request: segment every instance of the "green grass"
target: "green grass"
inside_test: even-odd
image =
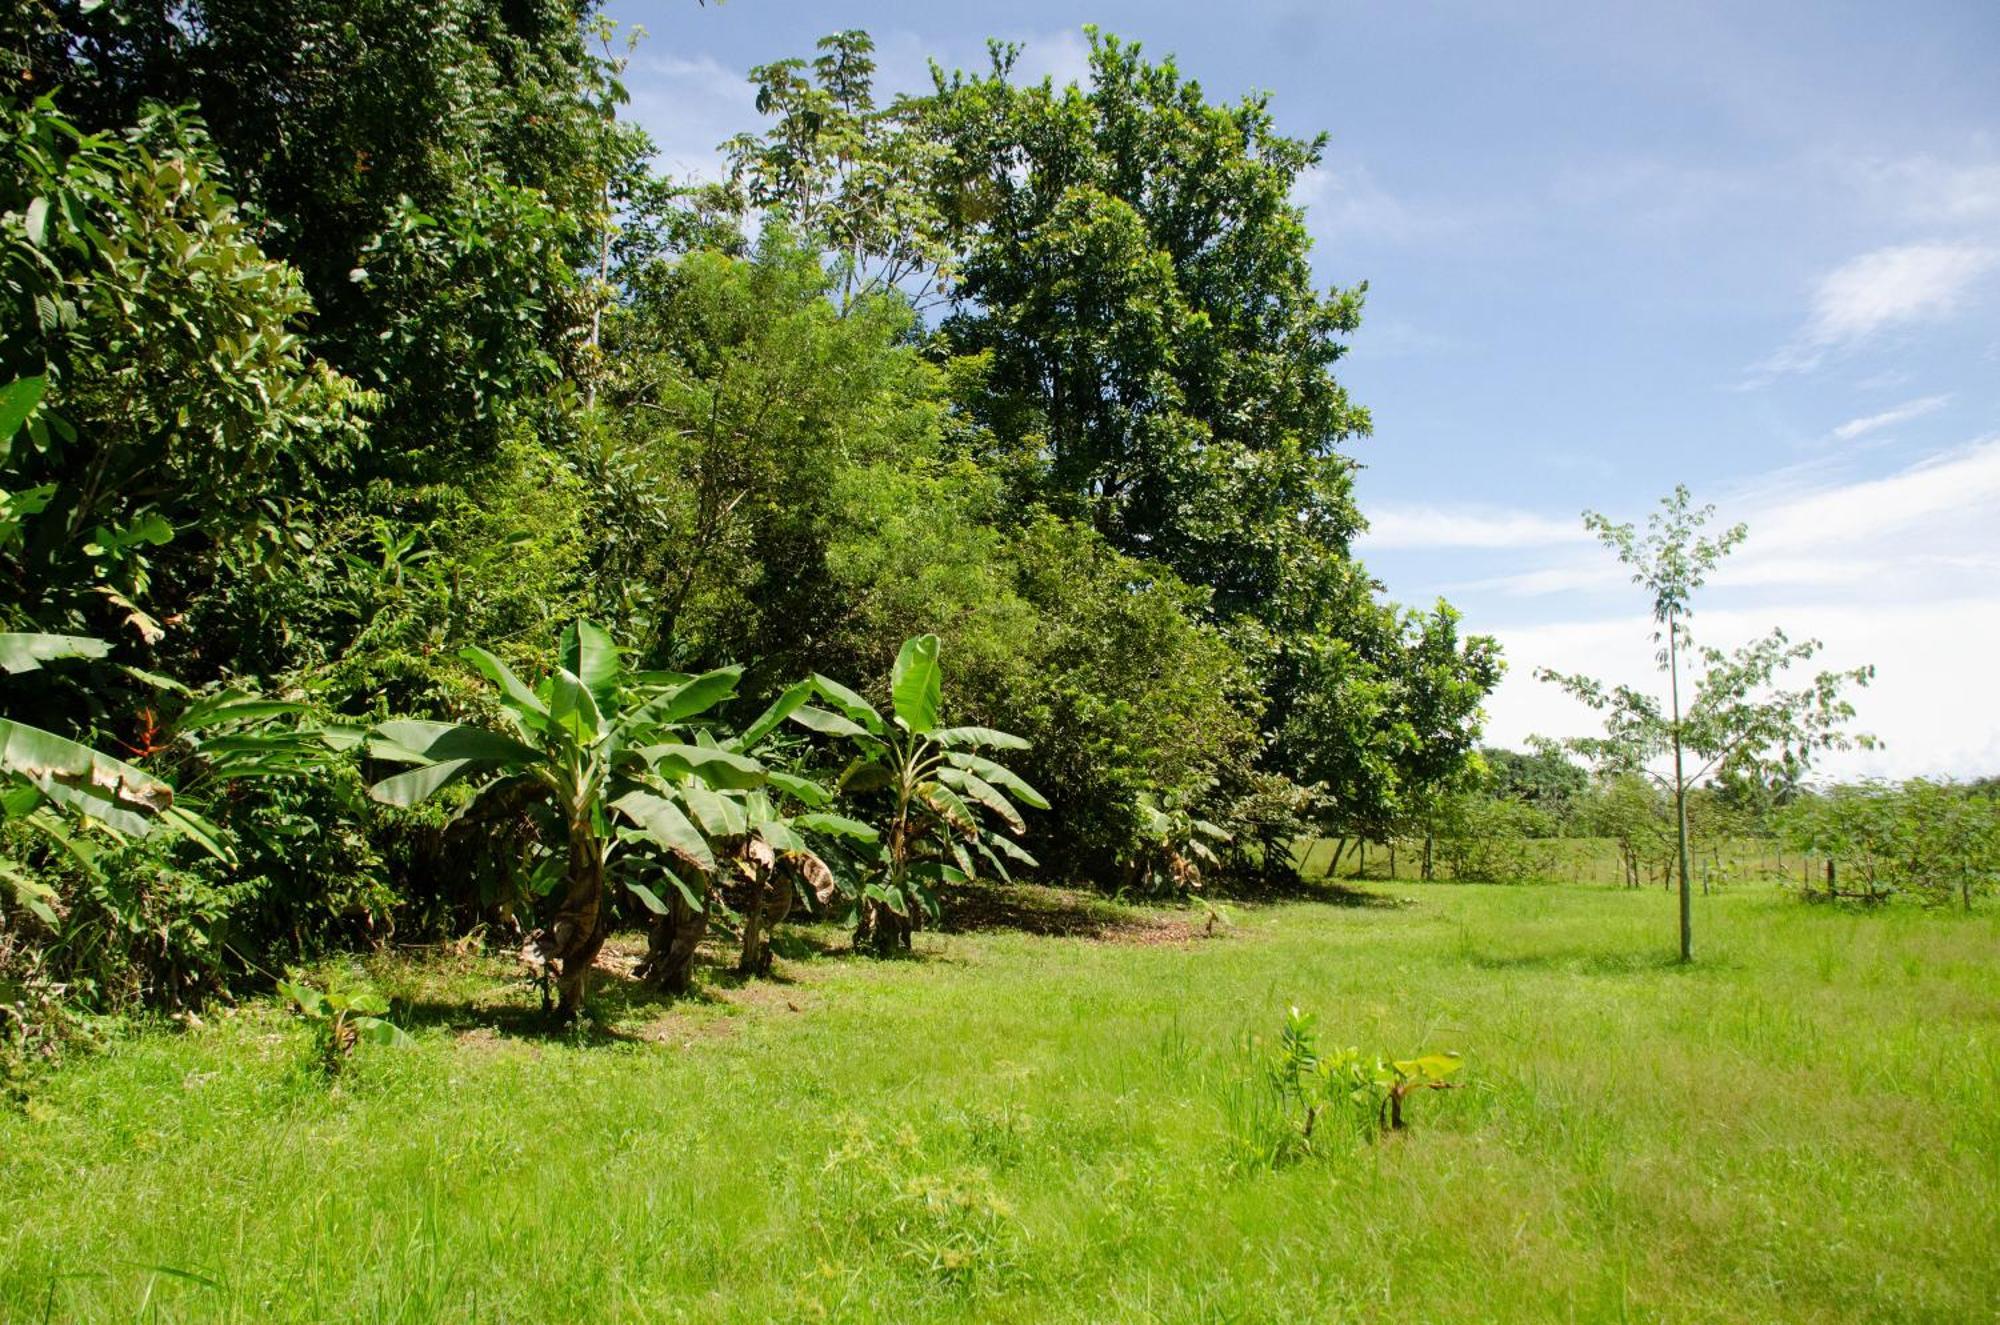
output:
[[[528,991],[484,958],[379,967],[377,978],[408,1003],[418,1047],[365,1051],[333,1089],[304,1073],[305,1031],[265,1006],[187,1032],[139,1035],[56,1073],[0,1120],[0,1319],[320,1321],[999,1320],[1992,1320],[2000,1280],[2000,918],[1892,910],[1863,915],[1743,893],[1698,899],[1699,966],[1669,965],[1673,912],[1658,891],[1396,885],[1393,904],[1244,908],[1226,933],[1119,928],[1120,913],[1100,907],[1064,938],[1005,931],[920,938],[920,960],[859,961],[792,939],[776,983],[712,986],[706,1001],[653,1006],[610,980],[601,1006],[615,1034],[549,1039],[532,1034]],[[1291,1003],[1317,1011],[1326,1040],[1373,1050],[1458,1049],[1472,1088],[1416,1098],[1412,1129],[1271,1171],[1232,1162],[1258,1108],[1241,1037],[1274,1034]]]

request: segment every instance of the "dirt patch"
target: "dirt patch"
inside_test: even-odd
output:
[[[1088,941],[1151,946],[1188,943],[1222,934],[1227,928],[1204,914],[1167,913],[1120,904],[1081,890],[1037,885],[1019,884],[969,887],[953,893],[946,904],[944,933],[974,933],[1006,929],[1046,937],[1080,938]]]

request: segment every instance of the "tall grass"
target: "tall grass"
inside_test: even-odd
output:
[[[783,983],[714,987],[705,1002],[654,1006],[608,980],[603,1008],[613,1033],[549,1039],[532,1032],[531,993],[483,959],[376,966],[418,1046],[361,1053],[334,1085],[300,1068],[308,1035],[273,1008],[253,1007],[189,1033],[141,1035],[50,1077],[0,1120],[0,1319],[321,1321],[990,1320],[1958,1320],[1990,1318],[2000,1284],[2000,923],[1988,914],[1849,913],[1740,892],[1698,899],[1705,960],[1690,970],[1672,965],[1672,916],[1657,892],[1396,885],[1366,904],[1244,909],[1220,939],[1143,943],[991,933],[921,937],[918,961],[861,961],[795,942],[778,964]],[[1252,1060],[1293,1004],[1316,1011],[1327,1044],[1464,1053],[1469,1088],[1416,1100],[1407,1133],[1331,1147],[1299,1162],[1256,1162],[1254,1141],[1274,1124]]]

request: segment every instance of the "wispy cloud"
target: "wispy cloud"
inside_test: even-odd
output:
[[[1896,212],[1927,224],[1979,223],[2000,220],[2000,163],[1992,160],[1952,161],[1925,153],[1900,159],[1863,161],[1859,166],[1862,186]]]
[[[1933,395],[1914,400],[1879,413],[1853,419],[1834,428],[1831,432],[1832,439],[1845,442],[1931,414],[1945,407],[1951,400],[1950,395]]]
[[[1936,539],[1956,530],[1984,536],[1978,546],[1991,553],[2000,543],[1991,533],[1990,512],[2000,500],[2000,435],[1942,454],[1885,477],[1844,484],[1796,496],[1763,513],[1749,512],[1754,541],[1746,546],[1746,556],[1850,548],[1922,525],[1930,528],[1934,552]],[[1923,550],[1909,543],[1879,549],[1889,555]]]
[[[1577,518],[1556,518],[1530,512],[1470,507],[1449,507],[1385,503],[1370,507],[1370,528],[1361,542],[1370,549],[1467,548],[1493,549],[1541,547],[1589,541],[1589,536]]]
[[[1991,533],[1990,511],[2000,504],[2000,436],[1993,436],[1878,478],[1799,488],[1791,471],[1783,471],[1720,502],[1722,521],[1747,520],[1752,537],[1712,578],[1718,589],[1841,587],[1849,598],[1949,594],[2000,574],[2000,540]],[[1388,507],[1367,540],[1371,551],[1430,548],[1557,549],[1563,554],[1515,571],[1443,586],[1454,595],[1493,593],[1516,599],[1618,590],[1629,574],[1606,554],[1574,546],[1591,541],[1578,522],[1555,521],[1536,512]]]
[[[1961,309],[1977,281],[2000,262],[2000,252],[1987,245],[1968,242],[1931,242],[1885,247],[1861,255],[1828,272],[1815,283],[1807,323],[1788,345],[1752,369],[1752,385],[1781,374],[1813,371],[1831,353],[1853,347],[1889,329],[1950,316]]]
[[[725,172],[718,145],[736,133],[762,128],[765,119],[755,109],[755,93],[744,71],[727,68],[711,56],[686,57],[646,53],[643,47],[632,63],[628,79],[632,96],[630,115],[652,136],[658,153],[657,168],[676,178],[720,179]]]
[[[1322,242],[1359,237],[1403,243],[1427,242],[1464,233],[1469,218],[1405,199],[1382,184],[1366,165],[1355,163],[1323,163],[1301,172],[1292,189],[1292,202],[1306,210],[1306,222],[1316,239]]]

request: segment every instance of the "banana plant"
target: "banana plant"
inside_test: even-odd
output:
[[[581,1013],[590,967],[607,936],[611,915],[605,888],[615,859],[636,847],[650,853],[649,870],[627,870],[617,881],[657,916],[672,910],[647,880],[663,882],[700,910],[718,861],[704,832],[689,818],[688,807],[714,792],[753,790],[767,781],[762,764],[693,723],[735,693],[742,669],[731,666],[695,676],[627,670],[607,630],[582,619],[561,632],[556,665],[531,688],[491,651],[473,645],[462,655],[493,687],[499,721],[494,725],[392,720],[375,726],[367,748],[374,758],[414,766],[374,784],[369,793],[382,803],[409,807],[465,779],[483,779],[477,795],[523,785],[544,797],[557,816],[568,849],[563,888],[553,917],[531,935],[523,955],[557,982],[559,1016],[567,1021]],[[781,713],[758,719],[765,731],[784,719]]]
[[[95,878],[95,844],[71,829],[80,820],[116,836],[143,836],[159,827],[180,834],[225,860],[229,857],[219,831],[192,810],[176,803],[172,785],[149,771],[38,727],[0,717],[0,817],[29,830]],[[104,658],[110,648],[104,641],[88,637],[30,633],[0,633],[0,669],[15,676],[61,660]],[[52,927],[58,922],[54,890],[17,864],[0,861],[0,873],[18,904]]]
[[[1036,861],[1005,834],[1023,834],[1026,825],[1014,801],[1036,809],[1048,809],[1047,799],[1012,771],[980,750],[1025,750],[1029,744],[1018,736],[982,726],[942,726],[939,640],[932,634],[906,640],[890,673],[893,716],[886,719],[858,693],[822,675],[814,674],[809,686],[827,707],[801,703],[788,716],[810,731],[847,741],[857,752],[840,777],[839,789],[857,795],[880,793],[887,808],[882,820],[881,876],[863,886],[856,912],[856,943],[884,951],[908,947],[919,916],[937,917],[939,889],[977,877],[985,865],[1003,880],[1010,876],[1002,857],[1033,867]]]
[[[727,910],[726,894],[733,890],[740,897],[741,947],[737,970],[744,975],[767,974],[770,962],[769,934],[788,916],[795,898],[804,892],[824,907],[837,891],[834,872],[811,842],[837,839],[879,849],[879,834],[872,826],[829,811],[834,794],[813,780],[768,766],[774,760],[762,744],[776,726],[812,696],[812,684],[804,681],[786,691],[758,721],[728,744],[734,751],[755,756],[767,765],[767,784],[761,788],[713,790],[697,786],[686,787],[683,797],[688,812],[709,839],[719,862],[715,883],[729,882],[700,899],[671,897],[670,914],[656,918],[641,974],[674,991],[685,991],[693,955],[713,911]]]
[[[1212,843],[1226,844],[1233,840],[1231,832],[1195,815],[1178,802],[1165,809],[1151,793],[1142,793],[1136,800],[1139,833],[1128,861],[1131,883],[1148,894],[1165,889],[1183,893],[1201,889],[1204,870],[1218,870],[1221,863]]]

